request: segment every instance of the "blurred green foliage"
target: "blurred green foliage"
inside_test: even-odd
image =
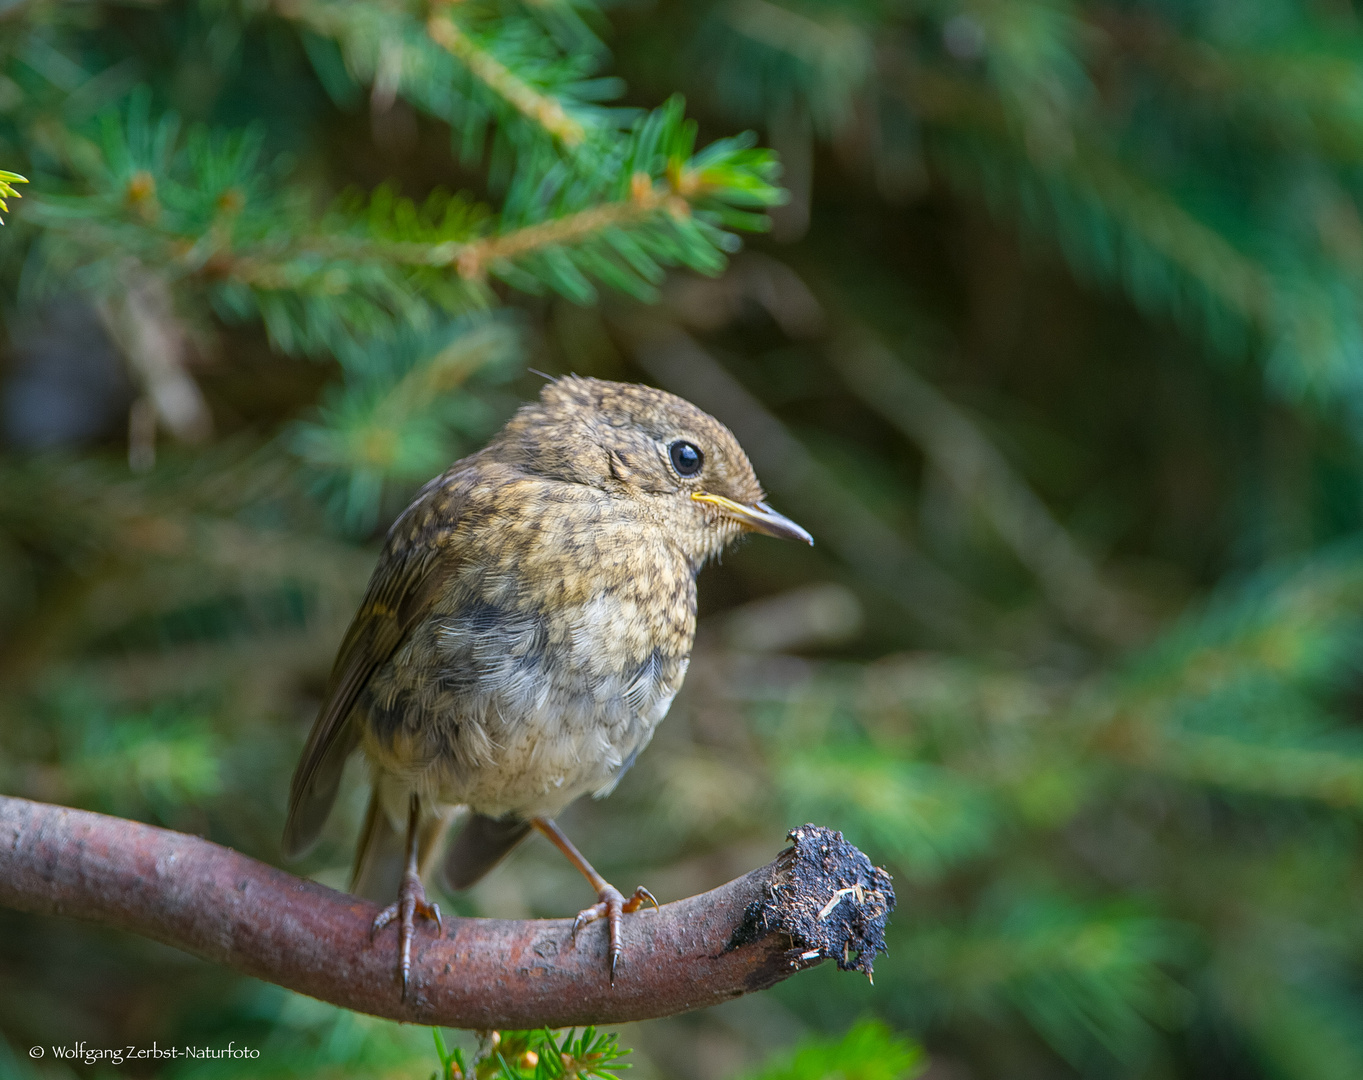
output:
[[[438,1028],[433,1032],[441,1068],[436,1080],[592,1080],[617,1080],[620,1069],[629,1067],[619,1060],[630,1053],[618,1046],[618,1036],[588,1027],[579,1035],[575,1028],[559,1036],[549,1030],[492,1032],[482,1039],[477,1053],[467,1056],[461,1047],[449,1048]]]
[[[922,1073],[925,1064],[923,1051],[910,1041],[896,1036],[882,1023],[862,1021],[856,1024],[840,1038],[808,1038],[792,1053],[752,1074],[747,1074],[747,1080],[817,1080],[836,1076],[851,1080],[911,1080]]]
[[[648,381],[687,396],[734,428],[776,503],[816,534],[813,552],[753,540],[704,573],[697,655],[671,718],[611,799],[573,808],[565,823],[610,879],[645,881],[663,901],[700,891],[772,857],[787,829],[808,820],[840,829],[895,875],[899,904],[873,986],[821,968],[707,1013],[634,1026],[618,1033],[503,1032],[492,1045],[355,1016],[105,930],[0,911],[0,1077],[150,1075],[144,1067],[29,1059],[31,1045],[250,1044],[259,1059],[178,1062],[166,1076],[570,1076],[566,1059],[670,1078],[1066,1078],[1330,1080],[1363,1076],[1363,725],[1363,218],[1363,31],[1355,4],[1274,0],[651,0],[599,7],[587,0],[18,2],[0,6],[0,164],[24,174],[0,172],[4,350],[0,386],[0,791],[166,824],[275,862],[289,774],[385,526],[426,478],[480,444],[549,371]],[[567,915],[588,899],[570,866],[533,841],[451,908],[462,914]],[[359,769],[306,872],[343,888],[363,796]]]

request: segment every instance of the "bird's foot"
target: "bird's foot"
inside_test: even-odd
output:
[[[415,917],[419,915],[435,922],[438,932],[444,929],[438,904],[427,901],[423,884],[417,874],[409,872],[404,874],[398,901],[385,907],[375,918],[371,928],[371,939],[390,923],[397,919],[399,930],[399,970],[402,987],[402,1000],[406,999],[411,963],[411,947],[415,929]]]
[[[572,934],[575,943],[577,933],[581,927],[603,918],[608,920],[610,945],[609,964],[611,985],[623,950],[621,938],[623,915],[637,911],[646,903],[651,903],[656,910],[659,905],[649,890],[642,886],[637,887],[634,893],[627,901],[613,885],[605,883],[598,892],[599,902],[580,912],[573,921]]]

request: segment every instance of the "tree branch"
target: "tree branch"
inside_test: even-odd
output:
[[[570,920],[518,921],[450,918],[440,936],[426,924],[418,929],[408,1000],[400,1000],[396,977],[396,943],[391,930],[369,940],[375,905],[279,870],[202,839],[114,817],[0,796],[0,904],[25,911],[72,916],[140,934],[238,971],[350,1009],[400,1021],[465,1028],[521,1028],[622,1022],[675,1014],[757,991],[830,957],[843,969],[869,972],[895,898],[889,877],[837,833],[809,825],[790,833],[792,845],[772,863],[710,892],[627,918],[625,956],[613,987],[607,979],[605,923],[592,924],[571,941]]]
[[[557,98],[533,87],[513,72],[486,50],[477,44],[447,16],[434,15],[426,23],[428,35],[465,66],[471,74],[525,117],[543,128],[546,132],[569,148],[575,148],[584,141],[585,132],[581,123],[571,117]]]

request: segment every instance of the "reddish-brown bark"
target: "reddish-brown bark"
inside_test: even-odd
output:
[[[400,998],[392,932],[369,939],[375,905],[267,865],[202,839],[109,816],[0,796],[0,905],[94,921],[170,944],[207,960],[350,1009],[397,1020],[466,1028],[517,1028],[620,1022],[668,1015],[716,1003],[770,985],[831,955],[843,961],[864,946],[872,956],[894,893],[858,852],[853,866],[840,836],[809,826],[791,835],[797,843],[774,862],[712,891],[629,917],[625,956],[612,987],[607,978],[605,924],[587,926],[572,943],[569,920],[519,921],[447,918],[442,935],[423,924],[414,946],[412,983],[405,1001]],[[809,913],[825,910],[816,927],[818,940],[808,938]]]

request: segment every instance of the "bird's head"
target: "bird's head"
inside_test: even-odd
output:
[[[537,402],[522,407],[488,450],[537,475],[593,486],[615,496],[635,500],[643,517],[666,529],[697,563],[716,554],[745,530],[812,543],[809,533],[768,506],[749,459],[732,433],[723,424],[689,402],[667,392],[645,386],[570,376],[546,383]]]

